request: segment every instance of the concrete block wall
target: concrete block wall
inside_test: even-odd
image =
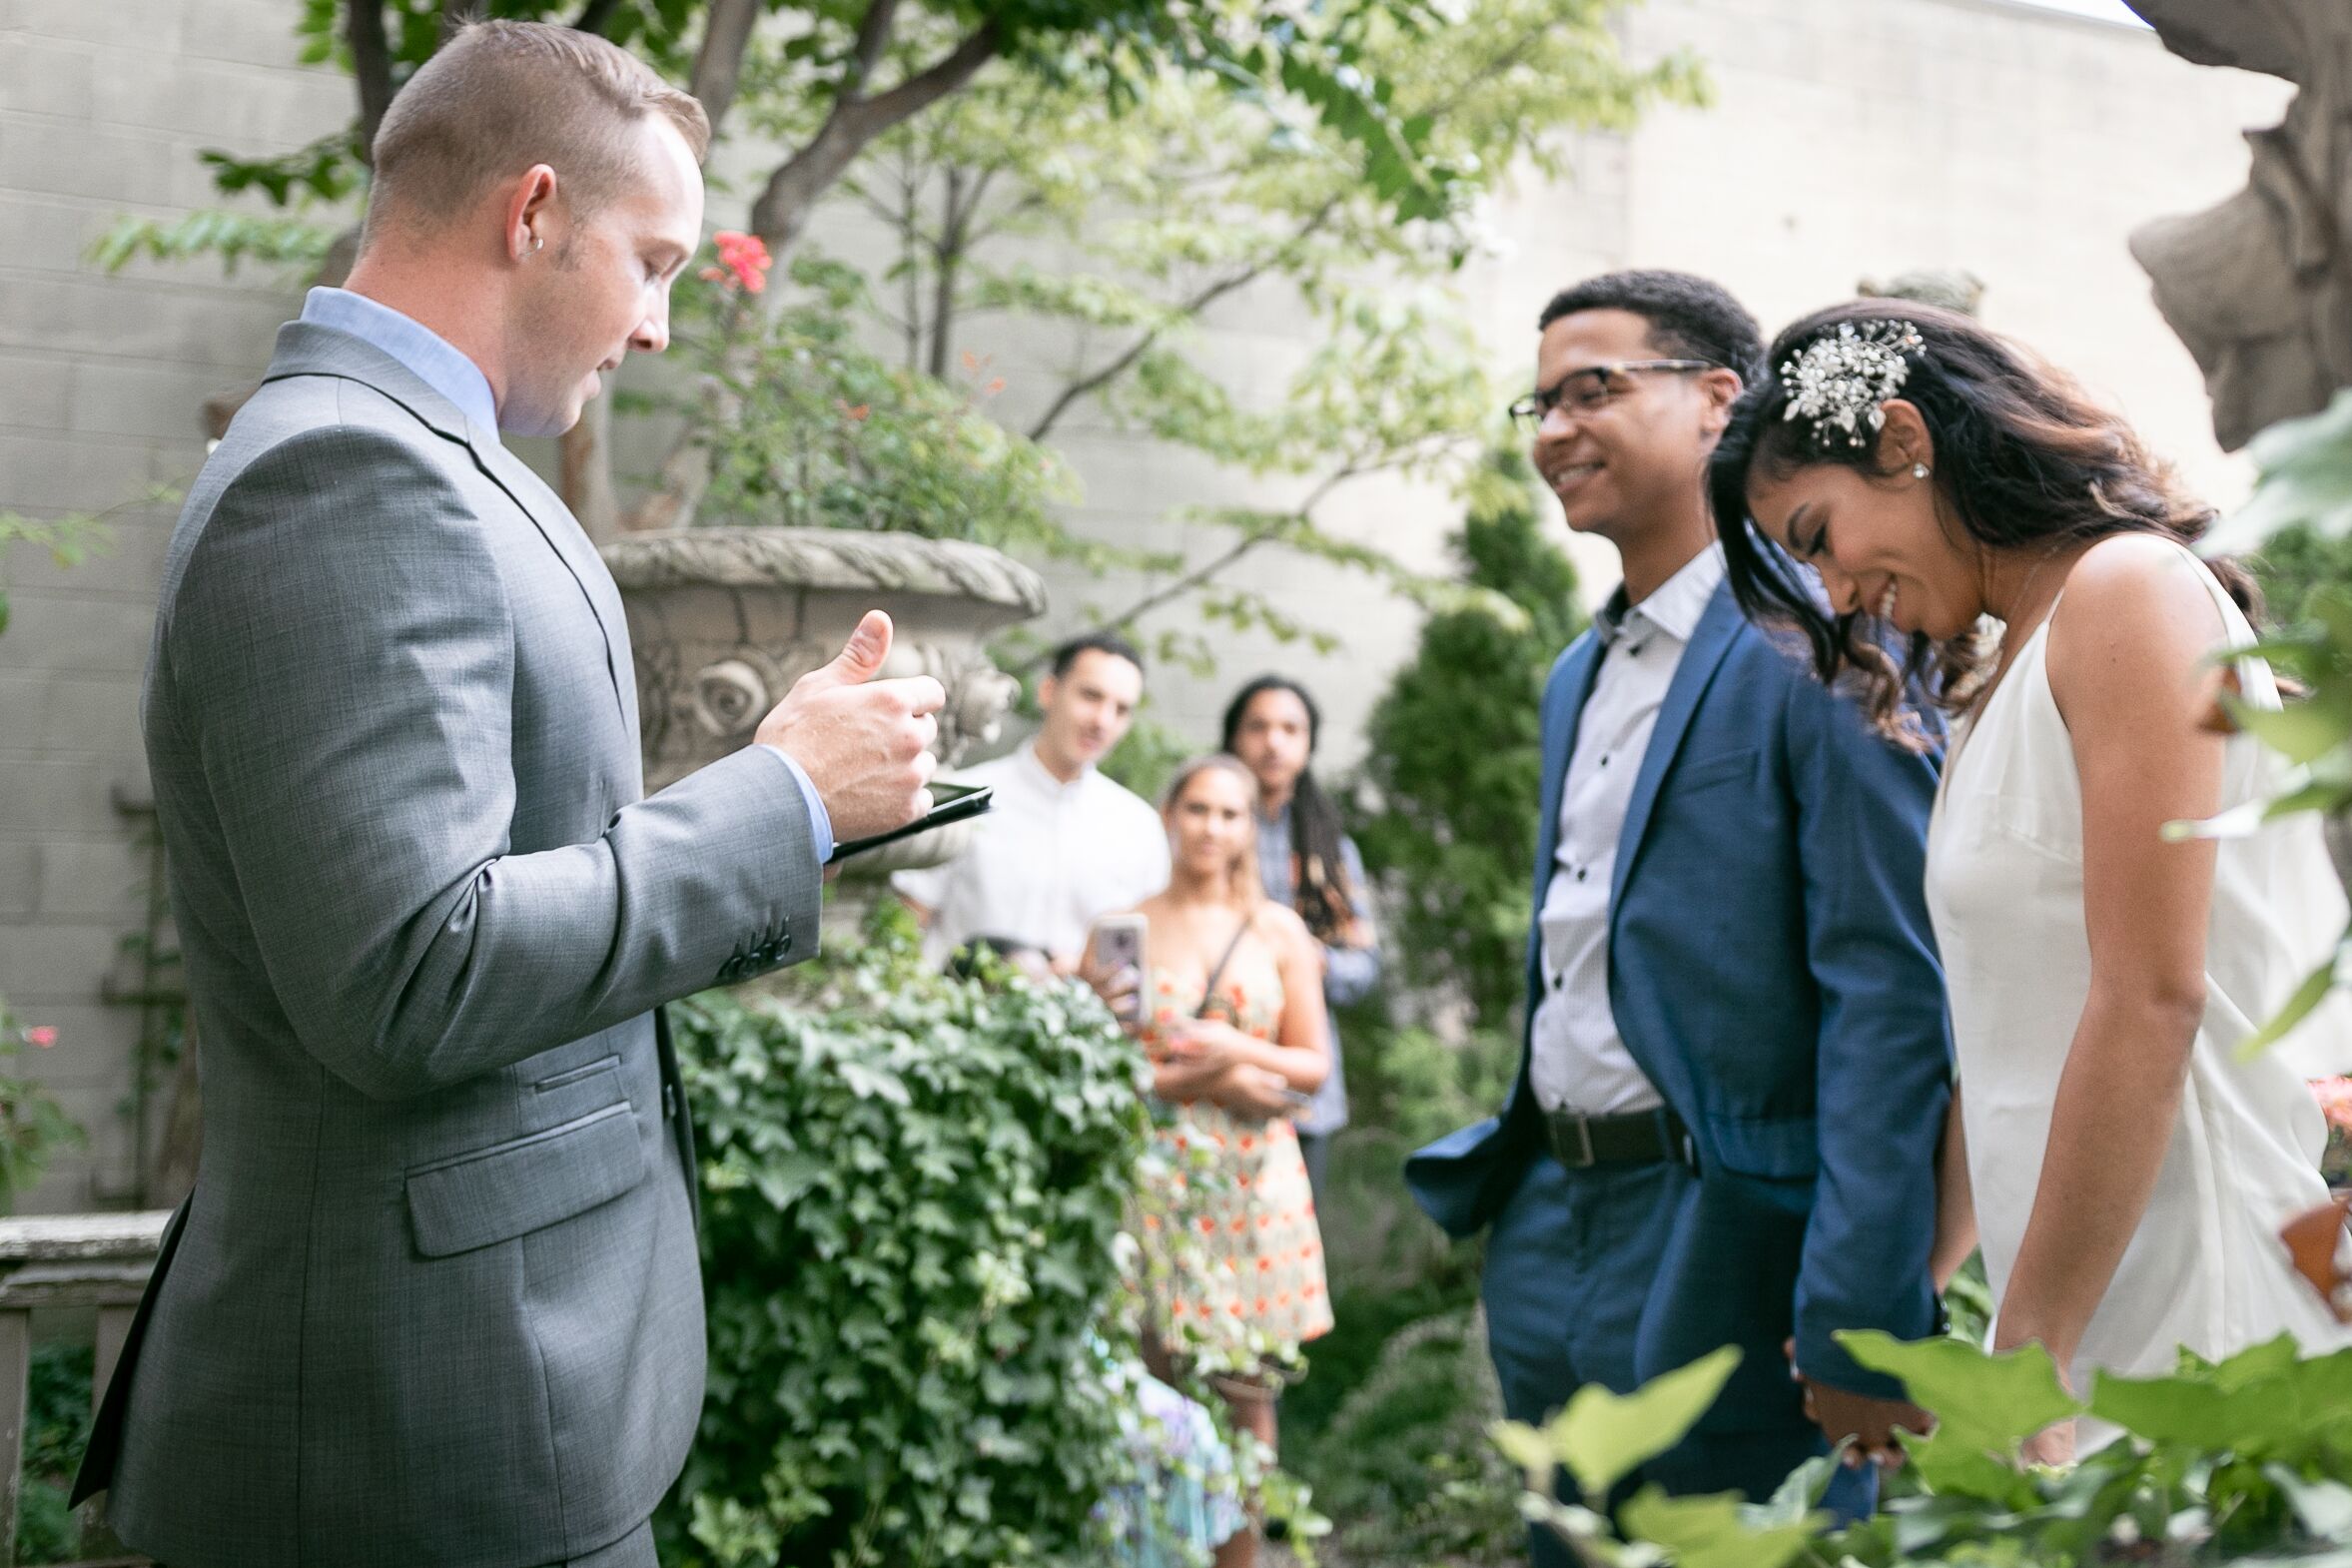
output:
[[[1689,47],[1707,60],[1719,91],[1712,110],[1657,112],[1632,136],[1580,138],[1569,181],[1514,190],[1489,215],[1498,244],[1458,281],[1506,395],[1525,385],[1535,312],[1557,287],[1611,266],[1673,266],[1719,276],[1771,325],[1851,292],[1858,277],[1962,265],[1987,281],[1986,313],[2113,397],[2218,500],[2243,489],[2242,466],[2213,449],[2195,370],[2157,318],[2122,239],[2145,218],[2201,207],[2237,188],[2246,164],[2237,131],[2276,119],[2284,86],[2174,61],[2145,33],[2000,0],[1646,0],[1623,24],[1637,59]],[[196,153],[209,146],[288,152],[348,122],[349,83],[295,61],[294,0],[0,0],[0,507],[38,513],[113,506],[201,464],[200,399],[257,375],[300,292],[287,280],[196,265],[101,275],[81,258],[118,213],[167,216],[213,200]],[[20,546],[5,559],[17,621],[0,641],[0,989],[31,1021],[58,1025],[62,1043],[35,1061],[95,1136],[90,1157],[66,1161],[24,1206],[55,1211],[114,1202],[132,1166],[121,1115],[137,1018],[98,1001],[123,937],[143,927],[146,893],[138,827],[114,809],[114,792],[145,788],[135,709],[170,508],[133,508],[117,518],[112,552],[65,572]],[[1269,552],[1243,568],[1297,616],[1346,638],[1328,658],[1254,634],[1223,636],[1217,677],[1155,671],[1162,717],[1205,742],[1226,690],[1261,667],[1293,670],[1325,697],[1332,765],[1353,759],[1362,719],[1413,640],[1416,613],[1359,575]],[[1221,473],[1082,408],[1057,436],[1088,486],[1077,524],[1110,535],[1211,549],[1218,537],[1177,517],[1181,505],[1294,494],[1295,483]],[[1278,289],[1263,285],[1220,302],[1198,340],[1237,385],[1265,382],[1307,353],[1306,325]],[[1434,566],[1456,508],[1424,487],[1375,479],[1340,494],[1328,525]],[[1004,411],[1013,421],[1055,382],[1060,347],[1018,324],[982,321],[960,343],[1009,379]],[[1085,599],[1116,608],[1148,584],[1059,578],[1049,631],[1071,625]],[[818,227],[828,249],[858,257],[880,243],[842,212]],[[1615,580],[1609,552],[1575,545],[1595,599]],[[713,201],[713,226],[739,222],[741,196]],[[641,436],[624,450],[624,467],[659,457]]]
[[[295,150],[349,120],[350,86],[334,72],[297,65],[293,6],[270,0],[0,0],[0,508],[41,516],[114,508],[111,547],[67,571],[22,544],[3,560],[14,616],[0,643],[0,990],[25,1020],[58,1028],[58,1046],[29,1060],[92,1135],[88,1154],[62,1160],[20,1208],[51,1211],[121,1204],[134,1167],[125,1103],[140,1015],[100,1002],[104,980],[136,982],[122,939],[145,931],[148,891],[146,824],[116,809],[117,794],[146,792],[136,704],[172,507],[137,504],[151,485],[184,483],[203,462],[202,398],[257,376],[298,292],[288,281],[249,269],[229,280],[215,266],[139,267],[110,278],[83,257],[120,214],[166,217],[215,201],[197,153],[208,146],[263,153]]]

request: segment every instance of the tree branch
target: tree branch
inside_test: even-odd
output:
[[[933,314],[929,373],[937,380],[948,375],[956,311],[955,297],[959,279],[960,264],[967,249],[970,223],[986,191],[991,171],[981,171],[967,191],[962,170],[950,163],[945,170],[945,189],[941,231],[932,249],[935,268]]]
[[[1275,250],[1238,271],[1205,286],[1176,307],[1176,316],[1186,319],[1194,317],[1218,299],[1242,287],[1293,256],[1301,244],[1324,226],[1341,204],[1335,195]],[[1042,441],[1070,408],[1080,399],[1127,373],[1166,333],[1167,325],[1153,327],[1114,360],[1068,384],[1026,434],[1031,441]]]
[[[1311,519],[1311,511],[1342,483],[1363,471],[1351,460],[1319,482],[1306,498],[1268,527],[1249,530],[1231,548],[1144,596],[1120,614],[1105,623],[1103,630],[1127,631],[1148,612],[1200,587],[1251,552],[1273,539],[1279,523],[1295,519]]]
[[[364,156],[371,156],[374,140],[392,95],[390,47],[384,14],[379,0],[346,0],[346,41],[353,55],[354,78],[360,103],[359,140]]]
[[[861,98],[881,62],[893,31],[898,0],[873,0],[860,22],[849,65],[837,97],[841,101],[855,101]]]
[[[918,252],[925,248],[921,231],[921,179],[910,156],[899,159],[901,209],[898,224],[904,280],[906,368],[914,372],[922,362],[923,331]]]
[[[778,258],[791,247],[804,227],[814,204],[864,148],[877,137],[964,86],[999,50],[996,23],[988,22],[960,42],[955,49],[923,71],[870,98],[852,96],[846,86],[816,136],[773,174],[751,212],[751,228]]]
[[[710,0],[705,30],[689,80],[689,91],[702,105],[711,126],[714,138],[735,97],[748,42],[759,14],[759,0]],[[589,10],[610,0],[589,0]]]

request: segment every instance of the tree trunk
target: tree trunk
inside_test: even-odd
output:
[[[391,52],[384,14],[379,0],[347,0],[346,39],[352,53],[354,76],[360,107],[358,136],[363,158],[372,160],[372,144],[392,95],[391,76]]]
[[[797,241],[816,203],[871,141],[961,88],[998,52],[998,36],[994,22],[984,24],[933,65],[879,95],[861,97],[847,84],[817,135],[774,173],[751,211],[752,228],[779,259]]]
[[[608,391],[591,400],[583,409],[580,419],[560,436],[559,492],[593,543],[609,543],[623,528],[614,482],[611,453],[612,395]]]
[[[711,0],[703,40],[698,50],[688,88],[704,108],[714,136],[732,104],[738,85],[742,61],[759,11],[758,0]]]

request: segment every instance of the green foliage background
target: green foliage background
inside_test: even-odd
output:
[[[2269,536],[2249,560],[2265,595],[2267,616],[2276,624],[2289,625],[2304,621],[2315,612],[2315,595],[2324,588],[2352,588],[2352,534],[2329,535],[2310,523],[2294,523]]]
[[[1427,619],[1414,658],[1397,672],[1367,726],[1358,839],[1369,869],[1388,894],[1395,981],[1408,993],[1458,998],[1476,1030],[1503,1035],[1522,1001],[1540,772],[1540,697],[1552,663],[1585,625],[1573,567],[1537,513],[1532,471],[1519,451],[1490,452],[1469,493],[1466,520],[1452,542],[1465,582],[1496,597]]]

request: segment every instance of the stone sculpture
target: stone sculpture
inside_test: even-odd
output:
[[[2352,209],[2352,10],[2337,0],[2267,0],[2262,4],[2218,4],[2211,0],[2126,0],[2174,53],[2197,64],[2235,67],[2280,77],[2300,88],[2280,125],[2247,133],[2253,162],[2248,187],[2204,212],[2149,222],[2131,236],[2131,252],[2152,279],[2157,307],[2190,351],[2206,379],[2220,445],[2234,450],[2271,421],[2321,409],[2338,388],[2352,383],[2352,265],[2344,219]]]
[[[774,527],[706,526],[626,535],[601,551],[622,592],[633,644],[648,791],[660,788],[749,742],[758,722],[801,675],[832,658],[868,607],[890,612],[898,631],[884,675],[933,674],[948,691],[935,748],[943,771],[995,739],[1019,685],[988,662],[984,641],[997,630],[1045,610],[1045,585],[1034,571],[983,545],[906,534]],[[849,863],[863,876],[943,861],[962,850],[967,825],[913,838]]]

